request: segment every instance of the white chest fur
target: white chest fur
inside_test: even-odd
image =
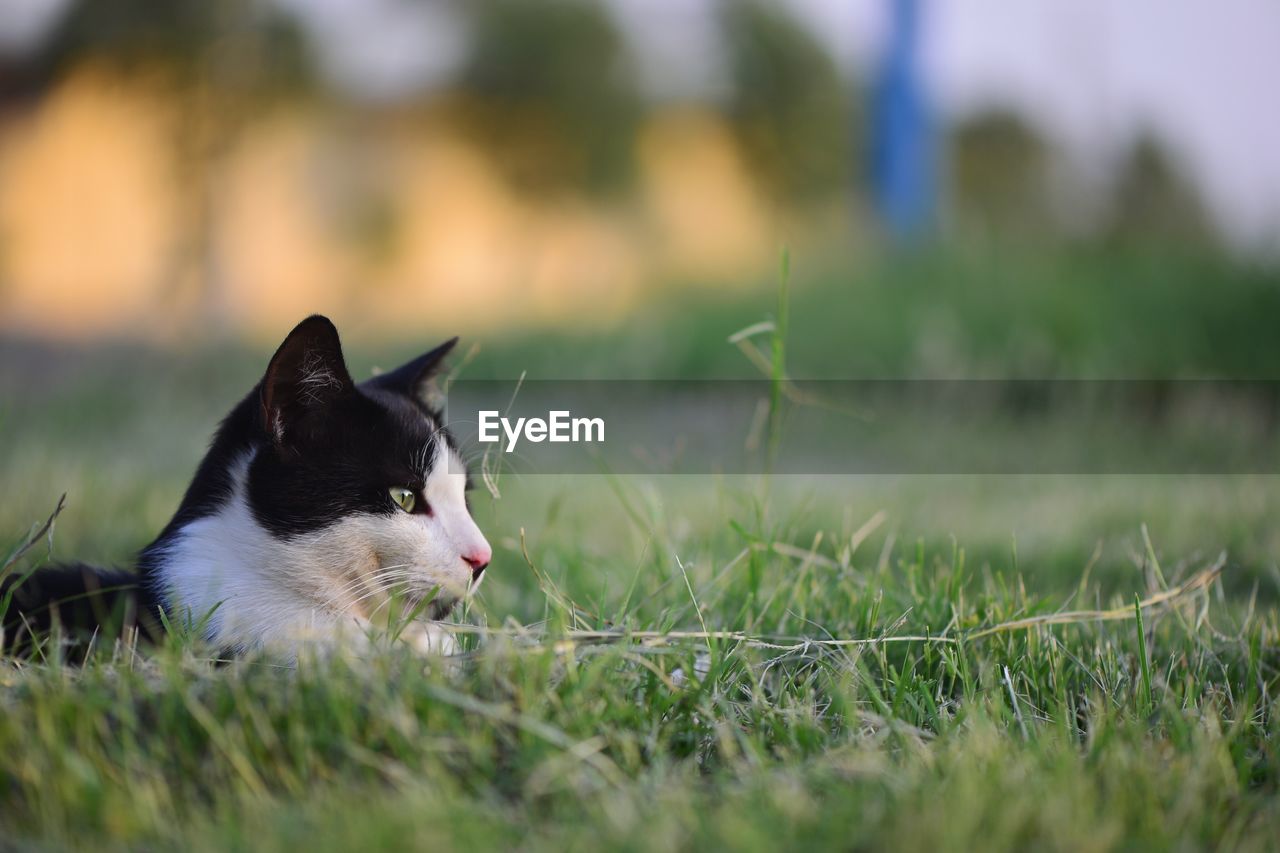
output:
[[[333,530],[322,536],[303,536],[284,541],[272,536],[255,520],[246,499],[245,480],[252,457],[247,455],[232,468],[233,494],[216,514],[193,521],[180,529],[163,551],[158,573],[173,619],[199,627],[206,638],[218,646],[241,652],[264,647],[296,655],[298,645],[314,640],[351,642],[367,628],[358,615],[343,610],[346,603],[340,595],[342,567],[323,561],[323,539],[332,539]]]

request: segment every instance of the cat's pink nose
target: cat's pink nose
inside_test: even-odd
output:
[[[471,567],[473,580],[478,580],[491,560],[492,556],[491,548],[487,544],[482,547],[478,547],[470,553],[463,555],[464,561]]]

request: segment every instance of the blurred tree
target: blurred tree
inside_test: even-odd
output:
[[[220,320],[221,284],[213,238],[218,167],[254,116],[269,103],[304,92],[317,79],[309,49],[296,22],[265,0],[75,0],[31,62],[43,88],[81,64],[96,64],[143,87],[157,88],[174,106],[172,157],[183,215],[180,244],[175,248],[170,279],[173,288],[192,287],[203,297],[211,322]]]
[[[746,152],[766,189],[777,202],[801,204],[828,199],[848,191],[854,164],[861,159],[853,144],[861,139],[861,117],[855,109],[852,88],[843,80],[832,59],[815,39],[777,6],[749,0],[734,0],[723,5],[722,22],[726,38],[733,85],[729,109],[738,127]]]
[[[58,74],[85,59],[107,59],[131,68],[152,65],[158,60],[189,69],[212,33],[217,9],[216,4],[187,1],[153,3],[142,0],[72,0],[41,45],[27,54],[21,65],[21,78],[25,87],[34,92],[46,89]]]
[[[1036,129],[1013,112],[997,109],[980,113],[959,123],[951,133],[949,142],[950,204],[955,225],[962,232],[976,230],[1024,236],[1052,234],[1056,230],[1051,195],[1053,156],[1050,146]]]
[[[464,7],[471,14],[475,40],[460,83],[469,95],[464,123],[519,188],[540,192],[574,187],[606,192],[624,185],[631,176],[634,141],[642,107],[622,40],[602,4],[578,0],[482,0]]]
[[[87,60],[105,60],[125,71],[138,70],[153,71],[160,65],[176,76],[181,84],[197,78],[208,83],[261,90],[273,90],[302,85],[311,79],[311,61],[296,23],[262,0],[164,0],[75,0],[32,61],[55,74],[71,64]]]
[[[1196,188],[1175,165],[1161,141],[1151,133],[1143,133],[1131,144],[1116,173],[1110,218],[1104,236],[1111,243],[1151,242],[1183,246],[1205,246],[1217,243],[1215,229]]]

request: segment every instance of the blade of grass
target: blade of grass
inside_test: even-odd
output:
[[[1152,695],[1150,662],[1146,640],[1142,601],[1135,592],[1134,599],[1134,611],[1137,633],[1138,652],[1141,678],[1138,699],[1142,713],[1150,713]]]

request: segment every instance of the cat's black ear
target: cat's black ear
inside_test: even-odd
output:
[[[291,331],[272,358],[262,382],[260,393],[263,427],[278,445],[289,443],[299,430],[306,429],[307,418],[342,396],[353,391],[354,385],[345,364],[337,331],[331,321],[321,315],[312,315]]]
[[[443,366],[443,359],[457,344],[458,338],[454,337],[426,353],[391,371],[377,376],[364,383],[371,387],[402,394],[431,406],[436,395],[432,380],[440,373]]]

